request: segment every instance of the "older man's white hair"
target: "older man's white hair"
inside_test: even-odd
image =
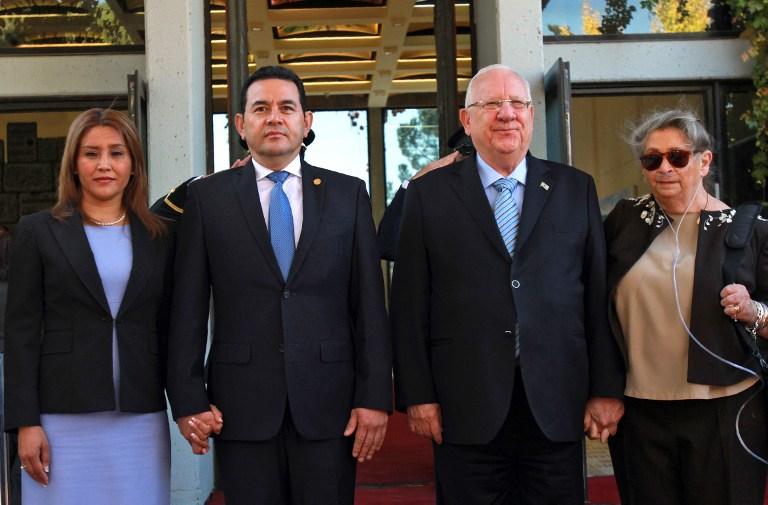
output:
[[[473,76],[468,85],[465,97],[465,108],[467,107],[476,101],[473,92],[473,85],[478,77],[489,72],[501,70],[510,73],[523,82],[526,90],[527,96],[525,97],[520,97],[531,101],[531,90],[530,83],[518,73],[508,66],[501,64],[493,64],[482,68]],[[507,98],[505,97],[492,97],[495,98]]]

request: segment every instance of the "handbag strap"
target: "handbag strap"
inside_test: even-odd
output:
[[[744,258],[746,245],[751,238],[756,220],[762,209],[762,204],[758,202],[747,202],[738,206],[736,212],[725,236],[725,244],[726,252],[723,267],[723,277],[726,284],[736,283],[738,269]],[[764,373],[768,373],[768,364],[761,354],[756,336],[751,334],[741,323],[734,320],[733,324],[744,345],[757,360]]]

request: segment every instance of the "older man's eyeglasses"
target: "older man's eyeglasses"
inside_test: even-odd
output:
[[[480,107],[482,110],[492,112],[497,112],[502,109],[503,105],[507,103],[515,110],[526,110],[531,104],[531,100],[527,100],[519,98],[512,98],[508,99],[502,99],[482,101],[477,101],[466,106],[466,108],[476,107]]]
[[[680,169],[685,167],[688,165],[690,158],[693,153],[691,151],[678,149],[673,149],[665,153],[653,153],[644,155],[639,158],[641,165],[645,170],[654,171],[660,167],[664,158],[674,167]]]

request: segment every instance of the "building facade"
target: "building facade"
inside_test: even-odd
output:
[[[689,24],[640,9],[637,0],[626,3],[632,19],[618,19],[605,9],[605,0],[456,0],[446,31],[442,1],[398,0],[362,0],[315,2],[308,0],[64,0],[0,1],[0,223],[11,226],[24,214],[50,206],[55,199],[55,176],[67,127],[75,114],[92,106],[114,107],[132,114],[145,137],[153,201],[182,180],[227,166],[231,158],[227,140],[228,84],[241,82],[245,74],[263,64],[286,64],[306,80],[312,109],[318,111],[315,127],[318,143],[307,151],[310,162],[335,168],[341,141],[352,173],[367,180],[376,216],[380,216],[397,185],[425,160],[438,155],[438,124],[444,117],[451,124],[474,69],[501,62],[516,69],[531,82],[536,115],[533,154],[570,162],[594,175],[604,213],[620,198],[645,193],[641,174],[622,137],[626,124],[653,108],[678,105],[695,109],[717,140],[715,192],[731,205],[763,196],[749,174],[755,139],[739,118],[750,102],[752,61],[743,57],[750,45],[730,24],[720,0],[688,2],[698,8]],[[211,457],[192,457],[183,439],[175,438],[173,456],[174,504],[203,503],[214,485]],[[444,107],[440,89],[452,91]]]

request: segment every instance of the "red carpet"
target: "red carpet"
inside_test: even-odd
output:
[[[406,418],[403,414],[395,413],[390,419],[386,441],[383,447],[372,461],[357,465],[357,476],[356,505],[435,505],[431,443],[425,439],[414,435],[408,430]],[[588,479],[588,504],[593,505],[620,505],[619,497],[614,478],[610,476],[592,477]],[[224,505],[224,499],[220,492],[214,492],[205,505]],[[768,498],[764,504],[768,505]]]
[[[433,466],[431,444],[428,440],[414,435],[408,430],[406,416],[396,412],[390,419],[386,441],[381,450],[371,462],[358,465],[356,505],[382,505],[389,504],[434,505]],[[620,505],[614,477],[590,477],[588,483],[589,503],[596,505]]]
[[[406,416],[400,413],[395,413],[390,418],[386,440],[382,448],[372,461],[357,465],[357,478],[356,505],[435,505],[434,479],[431,442],[423,437],[417,437],[408,430]]]
[[[395,413],[390,419],[386,441],[383,447],[372,461],[357,465],[357,478],[356,505],[435,505],[434,497],[433,469],[431,443],[425,439],[414,435],[408,430],[406,418],[403,414]],[[588,486],[589,492],[589,502],[594,505],[619,505],[618,494],[613,477],[590,477]],[[214,492],[206,505],[224,505],[223,497],[220,492]]]
[[[357,482],[358,486],[373,484],[380,487],[384,485],[402,485],[424,483],[431,483],[433,479],[433,466],[431,442],[425,438],[414,435],[408,429],[406,415],[397,412],[390,417],[386,439],[382,448],[371,461],[357,465]]]
[[[377,488],[373,488],[359,485],[356,491],[355,501],[356,505],[435,505],[435,487],[431,484],[412,486],[396,486]]]
[[[592,505],[620,505],[618,491],[613,476],[606,476],[602,477],[590,477],[588,480],[588,502]]]

